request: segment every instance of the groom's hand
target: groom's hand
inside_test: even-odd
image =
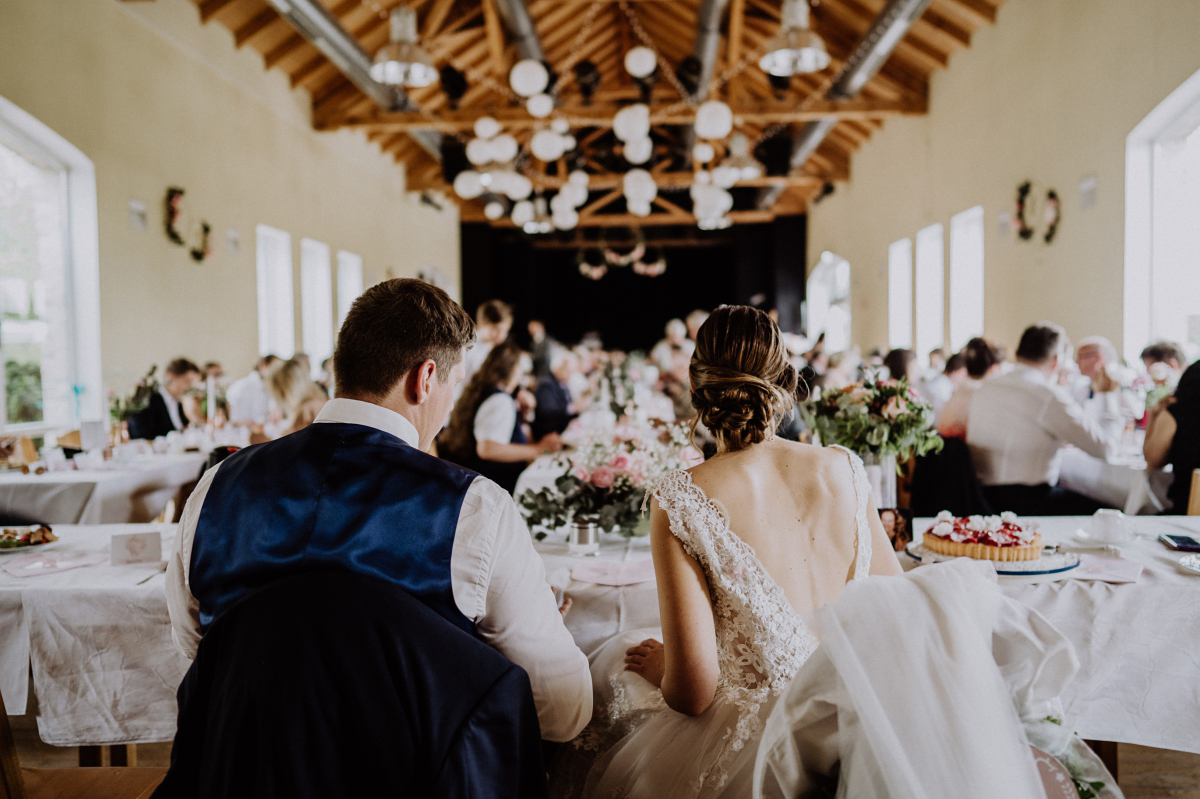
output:
[[[625,661],[626,665],[626,670],[639,674],[657,687],[661,687],[662,680],[664,675],[664,649],[662,643],[654,639],[647,639],[639,644],[627,650]]]

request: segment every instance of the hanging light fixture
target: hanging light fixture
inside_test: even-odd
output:
[[[759,66],[770,75],[784,77],[799,73],[819,72],[830,64],[830,57],[821,38],[809,29],[809,9],[807,0],[784,0],[781,16],[781,29],[768,44],[767,51],[759,61]]]
[[[433,65],[432,57],[418,44],[416,12],[410,9],[401,7],[392,11],[390,18],[390,41],[378,51],[370,70],[370,76],[378,82],[390,85],[417,88],[429,86],[438,80],[438,71]]]

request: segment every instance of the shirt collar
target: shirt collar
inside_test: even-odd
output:
[[[374,428],[397,437],[413,448],[419,448],[419,433],[410,421],[398,413],[376,404],[345,398],[335,398],[326,402],[314,421],[318,423],[339,423],[356,424]]]
[[[165,387],[160,385],[158,390],[164,400],[169,408],[175,407],[179,407],[179,401],[169,393]]]

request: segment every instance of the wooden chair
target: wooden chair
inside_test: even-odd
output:
[[[1192,475],[1187,512],[1188,516],[1200,516],[1200,469],[1195,469]]]
[[[7,714],[0,712],[0,799],[147,799],[166,775],[167,768],[90,768],[26,769],[20,767]],[[0,696],[0,711],[4,706]]]

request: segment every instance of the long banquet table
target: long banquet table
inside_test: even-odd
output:
[[[97,745],[171,740],[175,725],[175,691],[189,663],[171,645],[162,573],[154,565],[112,566],[105,564],[39,577],[18,578],[0,570],[0,685],[9,714],[24,713],[30,666],[38,702],[38,727],[43,740],[58,745]],[[1082,737],[1200,753],[1200,687],[1197,643],[1200,639],[1200,578],[1177,565],[1179,556],[1148,537],[1123,545],[1123,556],[1140,563],[1144,570],[1138,583],[1119,585],[1070,579],[1037,584],[1003,583],[1003,591],[1040,611],[1074,643],[1081,663],[1080,673],[1063,698],[1068,718]],[[657,595],[652,579],[625,585],[605,585],[571,576],[578,566],[608,565],[614,583],[633,573],[648,578],[649,541],[606,536],[598,558],[570,558],[559,534],[537,544],[552,584],[562,587],[574,603],[565,623],[586,654],[620,631],[659,626]],[[168,525],[61,526],[60,551],[106,552],[113,532],[162,530],[165,553],[174,530]],[[1133,522],[1144,537],[1185,528],[1200,533],[1200,518],[1140,518]],[[1047,540],[1062,543],[1087,519],[1037,519]]]
[[[49,524],[85,524],[146,523],[156,518],[184,484],[196,479],[208,455],[198,452],[148,455],[124,464],[108,461],[103,469],[71,470],[38,474],[0,473],[0,511]]]

